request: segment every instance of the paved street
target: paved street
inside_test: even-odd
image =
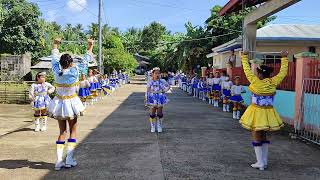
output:
[[[149,133],[148,113],[143,104],[145,87],[140,80],[119,89],[112,97],[108,97],[99,102],[94,106],[89,107],[84,117],[79,120],[78,144],[75,157],[79,164],[75,169],[64,169],[58,172],[53,170],[55,159],[55,142],[58,131],[57,122],[49,118],[49,130],[44,133],[33,133],[33,126],[28,126],[32,113],[27,110],[27,106],[17,106],[16,115],[7,115],[5,121],[2,116],[7,112],[14,113],[12,105],[0,105],[1,120],[12,125],[5,129],[1,129],[2,133],[13,132],[0,137],[0,179],[118,179],[238,179],[320,179],[320,150],[314,146],[297,141],[279,133],[272,135],[272,144],[270,148],[270,168],[265,171],[260,171],[250,168],[250,163],[255,162],[254,152],[250,145],[249,132],[241,128],[237,121],[230,119],[231,115],[215,109],[207,104],[188,96],[177,88],[169,95],[170,103],[165,110],[165,133],[156,135]],[[21,126],[24,127],[19,130],[13,129]]]

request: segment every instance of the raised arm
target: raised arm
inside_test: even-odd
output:
[[[285,77],[287,75],[288,69],[288,60],[287,55],[288,57],[288,52],[282,52],[281,55],[282,55],[281,62],[281,66],[280,70],[278,74],[272,78],[272,81],[277,85],[279,85]]]
[[[56,38],[53,42],[53,48],[51,52],[52,59],[51,64],[52,62],[52,69],[54,74],[57,75],[60,73],[61,69],[60,70],[59,59],[59,52],[58,47],[61,41],[61,38]]]
[[[84,57],[84,60],[86,63],[94,61],[93,60],[93,51],[92,53],[93,49],[94,41],[93,39],[88,39],[88,43],[87,52]]]
[[[249,65],[248,60],[248,52],[243,52],[242,57],[241,59],[244,72],[249,82],[252,83],[253,81],[258,79],[252,71]]]

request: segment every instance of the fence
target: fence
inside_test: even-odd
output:
[[[319,80],[320,76],[320,61],[318,60],[312,60],[312,61],[308,63],[309,73],[310,73],[309,76],[311,78],[318,78]]]
[[[303,81],[303,86],[302,91],[303,91],[301,104],[300,105],[300,113],[299,122],[301,123],[296,126],[299,127],[295,130],[298,135],[302,138],[313,142],[320,145],[320,107],[319,109],[320,102],[320,79],[306,78]]]
[[[29,87],[32,82],[25,82],[7,81],[0,81],[0,103],[8,103],[25,104],[30,102],[29,100],[29,95],[28,97],[29,90],[28,92]]]
[[[285,90],[294,91],[295,89],[296,70],[296,66],[295,62],[289,62],[288,70],[288,74],[287,75],[280,85],[279,85],[277,89],[281,90]],[[232,69],[232,75],[233,77],[238,76],[240,76],[240,84],[248,86],[250,84],[245,75],[242,67],[235,67],[233,68]],[[271,76],[274,76],[279,73],[281,66],[281,64],[269,64],[267,65],[274,68],[274,71]]]

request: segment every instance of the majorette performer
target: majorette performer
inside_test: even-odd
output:
[[[78,96],[77,91],[79,84],[79,78],[80,74],[79,67],[73,63],[73,58],[68,54],[63,54],[60,58],[58,47],[62,39],[55,39],[53,44],[52,57],[52,70],[54,74],[55,83],[57,94],[51,102],[48,109],[49,115],[58,121],[60,132],[58,138],[56,142],[57,150],[57,160],[55,166],[55,170],[59,170],[64,167],[70,168],[76,166],[77,162],[73,158],[74,151],[76,144],[76,139],[77,121],[80,115],[85,109],[83,104]],[[93,58],[92,57],[93,40],[89,39],[88,42],[88,50],[84,58],[84,62],[91,62]],[[67,129],[67,124],[69,124],[70,136],[67,143],[66,148],[66,162],[63,161],[63,155],[65,144],[65,140]]]
[[[49,96],[49,94],[53,93],[55,89],[54,86],[47,82],[46,81],[46,73],[44,72],[38,72],[36,75],[35,79],[35,83],[32,84],[30,88],[29,95],[29,99],[30,97],[32,107],[35,112],[34,114],[35,120],[34,119],[35,127],[35,131],[37,132],[41,130],[42,131],[46,131],[47,129],[47,110],[49,105],[51,101],[51,99]],[[40,125],[40,121],[41,119],[41,123]]]
[[[229,100],[231,96],[231,88],[233,84],[231,80],[230,80],[228,75],[226,75],[225,79],[221,84],[222,89],[223,103],[223,111],[225,112],[229,112],[230,110],[230,104]]]
[[[212,89],[214,97],[213,98],[213,103],[214,107],[219,107],[220,94],[221,88],[221,78],[219,76],[220,73],[217,71],[216,70],[213,80],[213,87]]]
[[[232,85],[231,90],[231,94],[230,101],[233,102],[233,118],[236,119],[240,119],[241,107],[244,101],[241,94],[244,93],[245,93],[245,91],[242,85],[240,85],[240,76],[236,76],[234,79],[234,85]]]
[[[282,120],[277,112],[273,107],[276,90],[276,88],[282,81],[285,77],[288,71],[288,57],[287,59],[288,52],[282,52],[281,64],[281,68],[279,72],[275,77],[271,77],[271,73],[273,72],[273,68],[263,65],[257,68],[257,77],[251,70],[248,61],[248,52],[244,52],[242,56],[242,63],[245,74],[250,83],[249,89],[252,93],[251,105],[247,108],[240,121],[241,125],[252,132],[253,142],[252,142],[255,151],[257,162],[250,167],[257,168],[263,171],[268,165],[268,147],[270,142],[267,138],[267,132],[272,131],[277,131],[284,125]]]
[[[163,130],[163,125],[162,127],[164,114],[163,113],[163,108],[168,102],[169,101],[164,93],[170,90],[170,86],[166,81],[166,80],[160,78],[160,68],[157,67],[152,69],[152,79],[148,82],[147,87],[147,105],[150,106],[150,116],[151,132],[153,133],[157,130],[160,134]],[[155,118],[158,117],[158,119]]]

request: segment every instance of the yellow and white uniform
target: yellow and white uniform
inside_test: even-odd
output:
[[[273,107],[275,92],[276,94],[276,88],[286,76],[288,69],[288,58],[284,56],[281,60],[281,68],[279,73],[275,76],[271,78],[266,78],[261,80],[252,72],[248,62],[248,56],[243,54],[242,59],[242,63],[245,74],[250,83],[249,89],[252,93],[251,105],[247,109],[243,115],[240,120],[241,125],[245,128],[252,131],[275,131],[280,129],[284,125],[282,120],[277,112]]]

